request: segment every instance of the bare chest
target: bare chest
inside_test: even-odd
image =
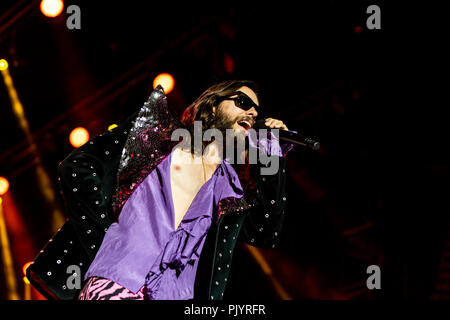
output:
[[[203,166],[202,163],[190,163],[182,153],[184,152],[175,150],[172,155],[172,159],[170,169],[170,179],[172,194],[172,199],[174,210],[174,228],[177,229],[195,198],[201,188],[211,176],[212,172]]]

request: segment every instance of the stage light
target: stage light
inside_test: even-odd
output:
[[[36,164],[35,168],[38,179],[38,185],[35,189],[39,190],[50,206],[53,210],[53,229],[54,231],[64,223],[65,219],[61,209],[59,209],[60,205],[59,203],[55,201],[56,197],[56,193],[51,182],[51,178],[43,166],[40,153],[36,151],[39,150],[34,140],[23,105],[22,104],[18,93],[15,88],[13,79],[8,69],[1,71],[1,75],[5,84],[11,103],[12,111],[17,121],[19,127],[26,138],[27,143],[31,150]]]
[[[42,0],[40,6],[41,11],[45,16],[50,17],[52,18],[57,16],[60,15],[63,10],[64,6],[64,4],[62,0]]]
[[[32,264],[33,264],[33,261],[29,261],[31,262],[28,262],[24,264],[22,269],[24,277],[25,275],[26,277],[26,271],[28,267]]]
[[[73,147],[77,148],[81,146],[86,143],[89,139],[89,133],[85,128],[81,127],[76,127],[78,128],[73,129],[71,133],[69,138],[70,142]]]
[[[8,62],[4,59],[0,59],[0,71],[2,71],[8,69]]]
[[[7,179],[3,177],[0,177],[0,196],[2,196],[8,192],[9,187],[9,183]]]
[[[110,131],[119,126],[117,124],[113,124],[108,127],[108,131]]]
[[[24,300],[31,300],[31,291],[30,282],[26,276],[26,271],[29,266],[34,262],[32,261],[25,263],[22,270],[24,275],[23,279],[24,283]]]
[[[225,71],[230,74],[231,74],[234,72],[235,68],[235,62],[234,60],[229,53],[225,53],[224,56],[224,63]]]
[[[16,279],[16,275],[14,269],[14,263],[11,250],[6,223],[5,221],[3,207],[2,202],[2,198],[0,198],[0,251],[3,269],[5,279],[7,299],[10,300],[19,300],[20,298],[18,292],[17,284]]]
[[[173,76],[168,73],[161,73],[154,79],[153,84],[153,88],[155,88],[158,86],[156,85],[161,85],[163,87],[165,94],[166,94],[170,93],[173,89],[175,84],[175,80],[174,80]]]

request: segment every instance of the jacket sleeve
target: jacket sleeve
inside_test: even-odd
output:
[[[112,222],[112,215],[110,207],[112,194],[116,180],[116,174],[122,148],[127,135],[127,122],[125,124],[92,139],[84,145],[75,150],[61,162],[58,168],[59,182],[61,192],[65,201],[69,217],[73,224],[76,233],[83,247],[91,259],[93,259],[103,239],[105,232]]]
[[[251,245],[264,248],[273,248],[278,245],[283,224],[286,206],[286,192],[285,188],[286,182],[286,158],[282,156],[278,158],[279,162],[279,167],[277,172],[272,175],[262,175],[260,170],[262,165],[257,164],[251,166],[251,177],[256,183],[256,194],[254,198],[252,207],[247,213],[240,235],[240,240],[244,240]]]

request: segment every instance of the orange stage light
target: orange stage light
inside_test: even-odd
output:
[[[52,18],[57,16],[60,15],[63,10],[64,6],[64,4],[62,0],[42,0],[40,6],[41,11],[45,16],[50,17]]]
[[[69,138],[70,142],[73,147],[77,148],[81,146],[86,143],[89,139],[89,133],[85,128],[81,127],[76,127],[78,128],[73,129],[71,133]]]
[[[6,70],[8,67],[8,62],[4,59],[0,59],[0,71]]]
[[[9,188],[9,183],[7,179],[3,177],[0,177],[0,196],[2,196],[8,192]]]
[[[23,265],[23,270],[22,268],[23,274],[25,277],[26,275],[26,271],[28,267],[32,264],[33,264],[33,261],[29,261],[31,262],[28,262]]]
[[[174,80],[173,76],[168,73],[162,73],[155,77],[155,78],[153,82],[153,88],[155,88],[158,86],[156,85],[161,85],[163,87],[165,94],[166,94],[170,93],[173,89],[175,84],[175,80]]]

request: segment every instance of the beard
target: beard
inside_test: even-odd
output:
[[[222,155],[225,155],[232,164],[244,164],[248,162],[248,150],[249,146],[246,132],[244,129],[240,130],[234,130],[234,125],[242,121],[246,121],[250,122],[253,121],[251,116],[245,115],[240,115],[235,117],[231,117],[225,113],[219,108],[211,127],[217,129],[222,133],[223,141],[223,151]]]
[[[227,157],[238,175],[240,181],[246,195],[251,198],[251,197],[256,198],[256,182],[251,177],[249,155],[249,143],[247,134],[242,130],[237,131],[233,130],[234,124],[243,121],[251,121],[253,117],[245,116],[230,117],[225,114],[219,109],[214,122],[211,126],[221,131],[224,137],[228,137],[232,134],[233,135],[232,144],[223,143],[223,155],[227,155],[227,148],[233,148],[232,157]],[[238,146],[242,146],[242,142],[244,144],[244,148],[238,148]]]

